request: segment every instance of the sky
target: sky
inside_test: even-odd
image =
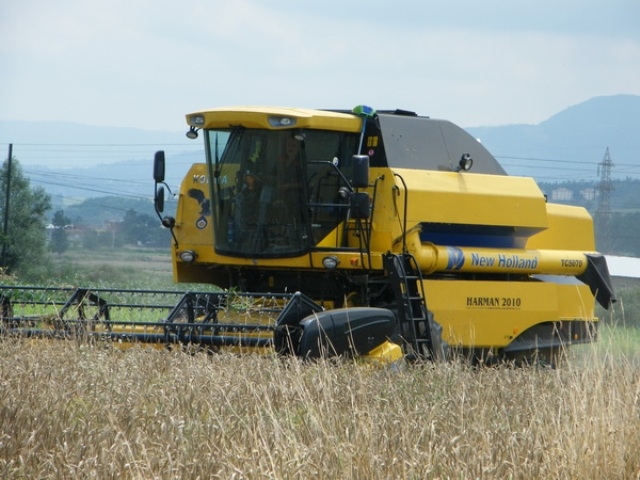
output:
[[[526,123],[535,124],[568,107],[599,95],[640,94],[640,0],[440,0],[407,0],[395,2],[376,0],[191,0],[187,3],[170,0],[0,0],[0,120],[67,121],[99,126],[129,127],[171,132],[185,130],[184,114],[206,108],[233,105],[268,105],[348,109],[363,103],[378,109],[402,108],[437,118],[445,118],[464,127]]]

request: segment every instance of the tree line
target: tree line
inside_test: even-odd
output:
[[[118,248],[127,245],[151,247],[166,247],[171,239],[169,231],[161,227],[158,217],[138,212],[133,209],[129,209],[121,220],[110,221],[101,227],[79,223],[73,223],[71,219],[67,217],[63,210],[57,210],[52,217],[52,222],[48,227],[49,233],[49,250],[55,253],[63,253],[70,248],[83,248],[89,250],[95,250],[99,248]]]
[[[75,225],[62,209],[57,210],[49,217],[52,207],[51,198],[42,187],[32,187],[19,162],[13,157],[10,163],[7,159],[0,170],[0,217],[4,228],[0,229],[0,269],[3,274],[16,274],[35,270],[46,264],[49,253],[62,253],[71,248],[95,249],[102,247],[118,248],[127,245],[166,247],[170,244],[170,232],[161,227],[159,219],[155,216],[129,208],[119,220],[113,220],[99,228],[94,225]]]

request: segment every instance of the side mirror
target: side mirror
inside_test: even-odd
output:
[[[354,219],[366,219],[370,218],[371,214],[370,198],[368,193],[364,192],[356,192],[352,194],[350,201],[350,217]]]
[[[366,155],[353,155],[352,160],[352,186],[355,188],[364,188],[368,187],[369,183],[369,157]]]
[[[154,202],[155,208],[158,213],[162,213],[164,208],[164,198],[165,194],[164,191],[164,187],[160,186],[156,191]]]
[[[160,183],[164,182],[165,176],[165,155],[164,151],[160,150],[155,153],[154,160],[154,166],[153,177],[156,183]]]

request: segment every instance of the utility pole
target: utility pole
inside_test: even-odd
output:
[[[11,169],[12,161],[12,144],[9,144],[7,164],[6,193],[5,203],[4,208],[4,221],[3,236],[0,268],[6,267],[6,251],[8,239],[9,210],[10,198]]]
[[[603,160],[598,166],[598,173],[600,180],[598,186],[599,200],[598,209],[596,213],[597,225],[599,226],[601,243],[597,248],[604,253],[609,253],[611,249],[611,234],[610,230],[611,214],[610,198],[611,192],[614,188],[611,179],[611,170],[614,165],[610,156],[609,147],[607,147]]]

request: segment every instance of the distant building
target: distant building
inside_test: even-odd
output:
[[[573,196],[573,191],[563,187],[555,189],[551,192],[551,201],[568,201],[572,200]]]
[[[594,188],[586,188],[580,191],[580,193],[581,197],[586,200],[594,200],[596,196],[596,189]]]

